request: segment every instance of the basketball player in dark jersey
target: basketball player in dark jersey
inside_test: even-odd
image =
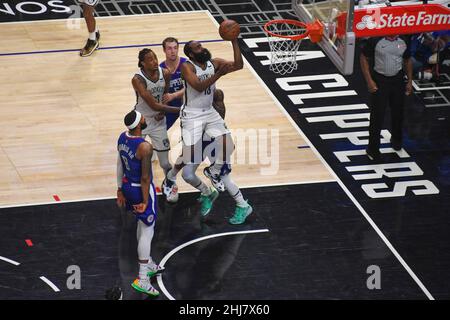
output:
[[[163,40],[162,44],[166,59],[159,66],[167,70],[171,73],[169,92],[164,94],[162,102],[167,104],[170,106],[179,108],[183,105],[184,85],[181,76],[181,66],[187,59],[179,56],[178,52],[179,50],[179,44],[177,38],[169,37]],[[166,125],[168,131],[172,126],[179,117],[179,113],[166,113]]]
[[[118,154],[117,169],[117,203],[119,207],[124,208],[129,212],[135,215],[138,221],[137,230],[138,248],[139,276],[132,284],[133,288],[138,291],[152,296],[156,296],[160,293],[150,284],[150,278],[163,269],[154,263],[151,257],[151,244],[154,233],[154,228],[157,215],[157,195],[152,180],[151,158],[153,151],[153,146],[141,136],[142,132],[147,126],[145,119],[140,112],[133,110],[125,116],[124,122],[128,129],[120,135],[117,145]]]

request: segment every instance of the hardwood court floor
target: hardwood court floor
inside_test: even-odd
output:
[[[0,107],[0,205],[13,205],[54,201],[54,194],[62,200],[73,200],[110,197],[115,196],[116,139],[124,129],[122,118],[134,106],[135,96],[130,81],[137,68],[137,54],[142,47],[152,45],[161,61],[164,56],[159,44],[167,36],[175,36],[182,42],[190,40],[220,40],[216,26],[206,12],[102,18],[97,20],[101,31],[101,49],[88,58],[79,57],[78,48],[84,44],[86,32],[84,22],[80,23],[80,29],[70,29],[74,22],[52,21],[28,23],[0,24],[2,39],[0,43],[0,90],[2,94]],[[227,125],[234,130],[279,130],[279,149],[272,152],[269,143],[267,157],[279,158],[278,164],[271,164],[277,173],[265,175],[271,163],[249,163],[249,142],[238,144],[237,153],[245,156],[245,163],[233,165],[233,176],[237,183],[244,186],[330,180],[332,176],[310,148],[297,148],[308,145],[302,138],[248,67],[229,75],[219,80],[218,87],[224,90],[227,108]],[[232,59],[232,49],[229,43],[216,41],[204,44],[215,56]],[[174,161],[179,152],[179,129],[176,125],[169,133],[173,150],[170,158]],[[162,170],[155,164],[155,181],[158,186],[162,180]],[[180,177],[180,191],[192,190]]]

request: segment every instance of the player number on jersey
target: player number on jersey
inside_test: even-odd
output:
[[[122,159],[124,164],[127,171],[130,171],[130,167],[128,161],[128,160],[125,156],[121,156]]]
[[[211,87],[208,87],[205,91],[205,95],[210,95],[211,93]]]

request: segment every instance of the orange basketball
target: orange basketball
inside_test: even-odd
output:
[[[232,20],[224,20],[220,25],[219,29],[219,33],[222,39],[230,41],[235,39],[239,37],[240,31],[240,26],[236,21]]]

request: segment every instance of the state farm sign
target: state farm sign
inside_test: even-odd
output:
[[[353,31],[357,37],[370,37],[386,35],[419,33],[426,32],[430,32],[440,30],[450,30],[450,9],[442,5],[436,4],[423,5],[395,6],[379,8],[355,10],[354,17]]]

